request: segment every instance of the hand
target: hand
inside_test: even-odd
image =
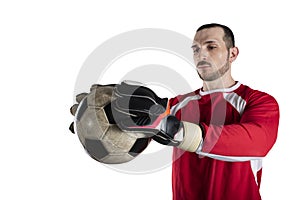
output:
[[[126,82],[122,82],[121,84],[115,86],[114,93],[114,97],[115,99],[112,103],[113,111],[116,111],[114,118],[118,121],[118,125],[123,129],[136,130],[141,129],[153,135],[153,132],[159,124],[162,119],[169,114],[168,103],[168,99],[158,97],[153,91],[146,87]]]
[[[198,125],[187,122],[183,122],[177,119],[175,116],[169,115],[170,111],[167,98],[160,98],[150,89],[145,86],[123,82],[120,84],[115,86],[114,95],[115,99],[112,103],[113,114],[117,124],[121,129],[129,131],[142,131],[152,137],[156,141],[162,144],[167,145],[176,146],[188,151],[196,151],[202,139],[202,131]]]
[[[82,94],[78,94],[76,97],[76,101],[77,103],[73,105],[70,109],[71,114],[74,116],[75,116],[75,114],[79,105],[82,100],[83,99],[89,94],[87,93],[80,93]],[[74,127],[74,122],[72,122],[69,127],[69,130],[74,134],[75,134]]]

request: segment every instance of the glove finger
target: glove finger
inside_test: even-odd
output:
[[[74,104],[70,109],[71,114],[74,116],[75,116],[75,114],[78,108],[79,104]]]
[[[149,111],[150,108],[154,105],[156,105],[155,102],[152,101],[146,98],[132,97],[119,97],[117,98],[116,99],[116,105],[117,105],[119,109],[126,110],[134,110]]]
[[[100,87],[102,87],[102,85],[98,84],[94,84],[90,87],[90,91],[94,90]]]
[[[129,117],[126,113],[122,112],[120,112],[116,110],[112,107],[112,102],[108,104],[104,107],[104,109],[107,119],[108,120],[110,124],[117,124],[118,122],[128,118]]]
[[[158,130],[150,126],[142,126],[138,125],[135,119],[127,118],[122,120],[117,123],[118,126],[121,130],[126,131],[139,133],[143,133],[144,135],[148,137],[152,137],[157,134]],[[140,123],[139,121],[138,123]]]
[[[150,114],[154,114],[158,115],[164,113],[166,110],[166,108],[162,105],[155,102],[148,98],[144,97],[130,96],[132,97],[126,96],[121,96],[123,97],[118,97],[115,99],[117,108],[125,111],[128,110],[132,110],[144,112],[148,112]]]
[[[138,117],[149,116],[149,112],[146,110],[136,110],[127,108],[118,104],[118,101],[114,101],[112,102],[111,103],[111,107],[114,117],[117,116],[118,118],[119,114],[121,116],[126,116],[122,118],[134,117]]]
[[[115,84],[109,84],[105,85],[97,84],[93,84],[90,89],[90,91],[101,88],[102,87],[114,87],[117,85]]]
[[[167,135],[171,138],[174,138],[174,135],[181,129],[183,125],[182,125],[181,121],[178,120],[175,116],[171,115],[170,115],[166,117],[163,124],[162,123],[161,132],[166,134]]]
[[[76,102],[79,103],[81,102],[83,98],[84,98],[89,94],[87,93],[82,93],[77,95],[76,96]]]
[[[180,142],[175,140],[164,133],[162,132],[160,132],[158,133],[152,137],[152,139],[161,144],[166,145],[173,146],[177,146],[181,143]]]
[[[128,96],[129,94],[129,96],[133,94],[140,86],[141,85],[128,84],[124,82],[120,82],[122,83],[115,86],[115,92],[119,94]]]
[[[120,95],[123,96],[134,96],[132,95],[138,96],[151,98],[154,101],[156,101],[158,97],[152,90],[144,86],[139,85],[127,84],[126,82],[122,82],[121,84],[115,86],[115,92]]]
[[[110,124],[117,124],[121,122],[122,121],[126,120],[133,119],[134,116],[132,114],[121,111],[117,109],[113,106],[114,101],[105,106],[104,109],[107,119],[108,120]],[[145,114],[142,116],[146,116]]]
[[[69,127],[69,130],[74,134],[75,134],[74,127],[74,122],[72,122]]]
[[[117,112],[121,112],[128,115],[129,116],[140,117],[147,116],[154,119],[166,112],[166,110],[163,106],[159,105],[153,105],[150,107],[146,107],[142,105],[141,104],[140,108],[138,104],[133,104],[137,106],[131,106],[128,108],[125,106],[123,105],[125,104],[117,100],[114,102],[113,103],[113,110],[114,108]]]
[[[157,135],[154,135],[152,138],[153,140],[159,143],[164,145],[168,145],[170,142],[170,141],[164,138]]]
[[[168,98],[164,98],[162,99],[157,96],[152,90],[144,86],[130,85],[124,82],[123,81],[120,85],[116,85],[114,90],[115,94],[115,96],[120,97],[121,97],[127,100],[129,97],[130,101],[129,103],[129,99],[125,105],[132,105],[136,106],[141,105],[145,106],[146,109],[149,110],[151,106],[160,104],[161,105],[165,108],[167,107],[168,102]]]

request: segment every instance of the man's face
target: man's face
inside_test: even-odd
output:
[[[225,43],[223,39],[224,35],[223,29],[219,27],[210,28],[201,30],[196,33],[192,47],[194,55],[194,60],[197,71],[201,79],[205,81],[212,81],[217,79],[224,75],[228,71],[230,67],[229,57],[229,53]]]

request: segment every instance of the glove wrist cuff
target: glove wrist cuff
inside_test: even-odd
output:
[[[182,141],[179,145],[179,146],[177,147],[190,152],[196,152],[202,140],[202,131],[199,125],[188,122],[185,122],[183,121],[184,136]]]

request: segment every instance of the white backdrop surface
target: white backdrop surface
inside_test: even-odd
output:
[[[300,166],[297,160],[299,149],[299,131],[298,80],[300,33],[298,24],[299,14],[297,1],[225,1],[157,1],[115,1],[34,1],[0,1],[0,79],[1,97],[0,184],[0,199],[46,199],[171,199],[171,170],[170,166],[155,172],[137,175],[118,172],[100,164],[89,157],[84,151],[77,137],[69,133],[68,126],[73,119],[69,112],[69,108],[73,103],[73,95],[75,82],[82,65],[91,52],[98,46],[112,37],[124,32],[142,28],[157,28],[171,30],[193,39],[196,28],[205,23],[217,22],[227,25],[235,32],[236,42],[241,54],[233,65],[233,73],[235,79],[254,88],[267,92],[275,97],[280,105],[281,115],[278,139],[275,145],[264,161],[264,166],[261,189],[262,199],[300,199],[299,190]],[[157,63],[164,62],[164,55],[154,55]],[[116,66],[128,63],[128,59],[134,59],[129,56],[115,65]],[[143,64],[144,55],[139,55],[136,62]],[[111,79],[106,76],[105,82],[114,81],[115,75]],[[195,82],[195,89],[202,86]]]

